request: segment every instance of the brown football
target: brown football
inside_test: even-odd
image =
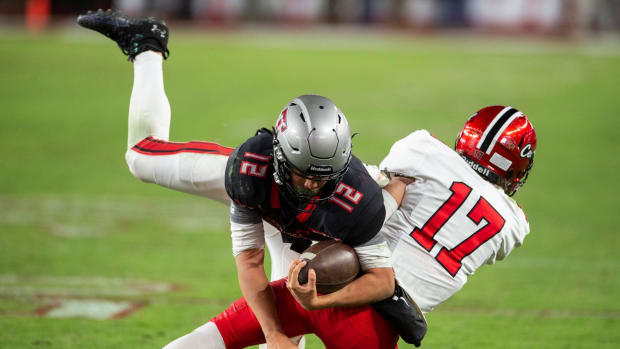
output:
[[[349,246],[341,242],[333,240],[325,240],[317,243],[309,247],[301,254],[300,259],[308,261],[307,263],[301,270],[298,276],[300,284],[307,284],[308,270],[311,268],[315,270],[316,276],[316,288],[319,293],[329,293],[334,292],[344,287],[356,278],[360,270],[359,260],[354,250]]]

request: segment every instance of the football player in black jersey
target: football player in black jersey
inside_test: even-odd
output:
[[[264,248],[263,218],[282,231],[284,242],[292,242],[291,248],[301,252],[315,240],[338,239],[354,247],[358,255],[364,274],[341,290],[327,295],[317,295],[315,290],[309,290],[305,287],[291,288],[291,293],[304,309],[313,310],[331,307],[346,307],[369,304],[388,298],[394,293],[395,283],[389,253],[384,238],[379,232],[386,216],[382,191],[368,174],[360,160],[351,153],[351,136],[347,120],[341,110],[329,99],[315,95],[302,95],[287,103],[281,112],[272,131],[262,129],[235,150],[228,159],[225,177],[226,190],[232,200],[231,211],[231,227],[234,253],[237,266],[240,285],[245,298],[261,325],[268,344],[288,339],[282,330],[269,282],[263,268]],[[388,185],[388,191],[400,192],[400,198],[407,183],[403,178]]]
[[[393,328],[367,304],[373,303],[378,312],[400,289],[395,283],[388,249],[383,237],[378,232],[386,217],[396,209],[409,179],[396,177],[382,192],[358,159],[351,154],[351,136],[347,121],[342,112],[327,98],[311,95],[299,96],[284,107],[272,131],[262,129],[235,150],[207,142],[169,143],[170,106],[163,90],[162,61],[170,54],[167,48],[168,30],[164,22],[151,18],[134,18],[112,11],[100,11],[80,16],[77,22],[83,26],[95,30],[114,40],[134,64],[135,77],[130,106],[128,146],[126,160],[132,174],[146,182],[152,182],[185,192],[209,197],[224,202],[230,201],[220,196],[224,173],[226,191],[231,199],[231,228],[241,288],[248,301],[243,299],[216,319],[234,319],[222,334],[226,322],[220,321],[215,329],[216,339],[225,341],[227,347],[263,341],[282,347],[294,345],[283,332],[283,327],[289,329],[288,335],[316,332],[327,346],[346,347],[390,347],[397,338]],[[263,268],[264,250],[263,219],[275,225],[295,250],[300,251],[316,240],[338,239],[355,247],[365,274],[341,290],[328,295],[317,295],[312,285],[293,285],[289,291],[281,280],[270,286]],[[192,347],[194,339],[204,344],[205,336],[199,336],[169,344],[170,349]],[[210,322],[192,333],[213,334],[215,325]],[[244,338],[233,337],[241,324],[245,324]],[[366,325],[366,337],[359,335],[360,324]],[[367,305],[358,308],[332,308],[332,306]],[[281,317],[292,313],[298,316],[280,321]],[[292,267],[293,273],[303,264],[298,261]],[[313,320],[300,327],[302,319]],[[281,301],[276,309],[275,299]],[[258,334],[249,332],[258,329]]]

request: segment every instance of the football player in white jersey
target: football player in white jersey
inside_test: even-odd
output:
[[[522,210],[510,197],[523,185],[532,166],[536,145],[535,131],[526,116],[512,107],[493,106],[482,109],[469,118],[456,140],[456,152],[424,131],[417,131],[396,142],[380,166],[383,172],[370,170],[378,183],[386,183],[383,173],[406,176],[415,179],[407,188],[401,206],[387,221],[382,229],[392,253],[392,260],[397,281],[412,297],[424,312],[428,312],[458,291],[473,272],[483,264],[491,264],[506,257],[514,248],[520,246],[530,227]],[[233,149],[206,142],[169,143],[170,107],[163,88],[162,59],[167,56],[167,30],[162,22],[150,20],[144,27],[162,34],[155,40],[142,43],[136,52],[116,41],[134,62],[134,84],[130,103],[127,163],[132,174],[143,181],[229,203],[224,186],[224,174],[227,158]],[[272,259],[272,281],[288,275],[288,265],[300,255],[283,243],[279,231],[265,223],[266,240]]]
[[[382,227],[390,248],[396,277],[401,286],[408,292],[424,312],[428,312],[460,290],[467,280],[480,266],[504,259],[513,249],[520,246],[529,231],[529,225],[523,210],[511,197],[525,182],[532,166],[536,147],[536,134],[532,125],[524,114],[512,107],[492,106],[480,110],[469,118],[456,139],[455,151],[424,130],[416,131],[395,143],[380,166],[383,171],[400,174],[414,178],[414,183],[408,185],[401,206]]]
[[[414,181],[407,186],[400,208],[386,221],[381,231],[386,236],[391,253],[396,280],[405,291],[393,306],[401,307],[412,298],[426,314],[460,290],[472,273],[484,264],[491,264],[506,257],[513,249],[521,245],[529,230],[529,225],[523,211],[511,197],[525,182],[532,166],[536,145],[536,135],[532,125],[524,114],[511,107],[493,106],[481,109],[469,119],[457,137],[455,151],[424,130],[417,131],[396,142],[380,166],[386,174],[410,177]],[[239,300],[230,308],[193,332],[181,338],[182,343],[215,342],[231,337],[229,328],[247,321],[236,321],[247,307],[238,307],[244,300]],[[333,308],[325,323],[337,323],[343,308]],[[209,324],[217,321],[219,332],[207,332]],[[348,344],[344,336],[337,343]],[[190,348],[184,345],[170,348]],[[205,348],[223,348],[214,345]]]

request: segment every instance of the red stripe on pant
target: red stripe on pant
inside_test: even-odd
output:
[[[218,155],[229,156],[235,149],[223,146],[216,143],[199,141],[183,142],[170,142],[156,139],[149,136],[132,147],[132,150],[147,155],[170,155],[183,152],[206,153]]]
[[[327,349],[392,349],[397,348],[398,335],[393,327],[369,306],[350,308],[329,308],[313,311],[304,310],[295,300],[286,287],[286,279],[271,282],[275,297],[278,315],[283,329],[287,336],[292,337],[304,334],[315,333],[323,342]],[[212,319],[220,332],[228,349],[242,348],[263,343],[265,339],[258,321],[245,300],[241,298],[233,303],[229,308]]]

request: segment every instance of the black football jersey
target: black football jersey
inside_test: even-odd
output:
[[[330,199],[314,204],[308,204],[303,207],[297,207],[274,181],[272,134],[267,129],[262,129],[233,151],[228,160],[225,175],[225,185],[227,193],[234,202],[240,206],[258,210],[264,220],[272,224],[282,232],[284,241],[293,243],[292,248],[301,253],[311,242],[329,239],[338,239],[352,246],[362,245],[370,240],[379,232],[385,217],[385,211],[381,190],[375,182],[368,174],[361,161],[353,155],[348,169],[342,180],[336,187],[334,194]]]

